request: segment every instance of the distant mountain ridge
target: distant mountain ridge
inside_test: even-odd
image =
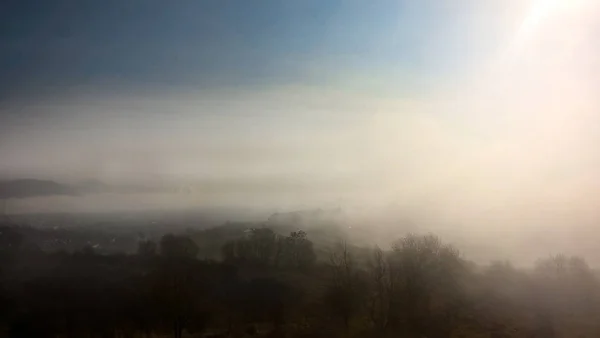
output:
[[[27,179],[0,180],[0,199],[37,197],[50,196],[68,196],[105,193],[131,194],[142,193],[180,193],[180,189],[163,186],[137,185],[112,185],[104,183],[98,180],[88,180],[73,184],[69,184],[59,183],[53,180],[33,179],[25,178]]]
[[[29,179],[17,179],[15,180],[6,180],[0,181],[0,198],[4,199],[11,198],[21,198],[45,196],[66,195],[76,195],[78,190],[68,185],[61,184],[51,180]]]

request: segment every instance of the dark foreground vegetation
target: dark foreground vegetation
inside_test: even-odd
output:
[[[156,240],[140,239],[135,253],[101,253],[92,245],[69,251],[44,249],[37,246],[30,229],[7,224],[0,228],[0,335],[11,337],[300,337],[491,337],[600,337],[600,282],[582,258],[559,255],[540,259],[532,269],[517,269],[507,262],[478,266],[465,260],[456,249],[432,235],[407,235],[394,241],[390,248],[360,248],[341,240],[327,247],[319,247],[309,233],[299,230],[283,234],[266,227],[259,227],[231,234],[216,236],[214,230],[192,234],[166,234]],[[202,254],[220,247],[220,259]]]

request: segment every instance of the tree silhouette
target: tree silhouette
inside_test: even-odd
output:
[[[330,255],[330,260],[329,264],[331,275],[331,283],[328,288],[326,294],[326,300],[334,314],[340,318],[346,331],[350,330],[350,324],[351,320],[360,310],[362,303],[365,289],[363,281],[356,266],[354,258],[349,249],[347,242],[344,241],[337,244],[335,248]]]
[[[138,243],[137,255],[145,257],[152,257],[156,256],[158,252],[158,248],[156,243],[154,241],[148,240],[143,240]]]
[[[186,236],[179,236],[171,234],[166,234],[161,238],[160,245],[160,252],[161,256],[169,258],[196,258],[198,254],[199,249],[194,241],[190,238]]]
[[[306,268],[314,264],[316,260],[316,256],[313,248],[313,244],[307,237],[307,233],[301,230],[296,232],[291,232],[289,236],[280,240],[282,247],[281,254],[284,265],[297,268]]]
[[[392,247],[368,249],[342,240],[332,248],[316,245],[318,251],[331,250],[329,259],[316,259],[315,246],[303,230],[293,231],[287,236],[278,233],[281,229],[256,228],[243,233],[244,226],[238,226],[226,236],[220,236],[213,231],[163,235],[158,244],[150,241],[135,242],[137,229],[129,253],[108,254],[84,243],[101,243],[107,235],[79,236],[84,230],[49,231],[8,225],[0,228],[0,336],[19,337],[146,337],[171,336],[177,338],[188,336],[217,337],[418,337],[597,337],[600,333],[596,318],[600,315],[600,286],[595,272],[582,258],[563,255],[552,256],[539,260],[533,268],[518,268],[512,263],[501,261],[482,266],[464,261],[456,249],[432,235],[407,235],[393,242]],[[69,250],[56,251],[36,249],[41,234],[78,240]],[[223,243],[223,261],[212,261],[198,258],[199,244],[221,238]],[[317,235],[316,243],[329,243]]]
[[[443,244],[439,238],[432,235],[420,236],[411,234],[396,241],[392,247],[391,264],[396,272],[394,283],[400,287],[396,294],[398,307],[394,309],[395,313],[393,314],[396,325],[402,325],[408,335],[422,335],[447,336],[452,327],[454,317],[457,313],[456,305],[461,298],[461,289],[460,278],[463,271],[463,264],[459,257],[458,251],[449,245]]]

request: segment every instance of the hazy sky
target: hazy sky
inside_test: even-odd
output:
[[[407,1],[312,0],[294,1],[198,0],[163,1],[155,0],[57,1],[11,0],[0,3],[0,173],[5,177],[44,177],[68,182],[92,178],[110,182],[162,180],[184,182],[215,180],[232,189],[259,195],[279,189],[294,193],[290,198],[332,200],[360,195],[363,199],[433,206],[445,217],[483,217],[492,213],[499,224],[517,217],[539,218],[550,210],[566,218],[576,214],[591,218],[599,200],[600,164],[600,126],[598,90],[600,86],[600,14],[595,0],[415,0]]]

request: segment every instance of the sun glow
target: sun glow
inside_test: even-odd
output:
[[[520,44],[529,39],[540,25],[543,22],[554,15],[559,13],[572,3],[568,0],[534,0],[528,15],[523,22],[519,30],[516,43]]]
[[[569,6],[570,1],[560,0],[535,0],[532,6],[529,16],[527,20],[533,23],[538,23],[542,21],[546,18],[554,13],[558,12],[565,7]]]
[[[595,3],[595,0],[532,0],[526,17],[525,17],[518,30],[514,41],[510,48],[509,53],[513,57],[520,53],[519,51],[533,39],[546,24],[551,24],[551,20],[558,19],[576,14],[578,15],[584,12],[586,7]]]

